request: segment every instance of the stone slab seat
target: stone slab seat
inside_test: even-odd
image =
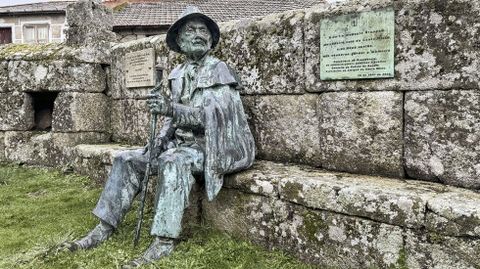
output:
[[[142,148],[139,146],[133,146],[117,144],[81,144],[74,147],[72,155],[72,161],[71,165],[76,173],[87,175],[99,184],[104,182],[111,168],[115,154],[124,150],[128,150]]]
[[[305,166],[278,163],[257,160],[252,168],[226,177],[224,187],[217,198],[212,202],[203,201],[201,209],[202,218],[208,225],[248,239],[270,248],[280,248],[308,262],[321,265],[342,268],[381,268],[406,266],[410,268],[480,268],[480,193],[464,189],[428,182],[333,172]],[[117,145],[80,145],[75,148],[75,171],[100,179],[98,171],[106,174],[116,152],[133,148]]]
[[[256,161],[252,169],[226,177],[224,188],[214,202],[203,202],[202,214],[207,224],[238,236],[244,237],[270,248],[280,248],[308,262],[330,268],[480,268],[480,193],[469,190],[428,182],[361,175],[326,171],[306,166],[288,165],[266,161]]]

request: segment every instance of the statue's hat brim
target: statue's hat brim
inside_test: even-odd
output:
[[[198,8],[194,6],[189,6],[180,16],[170,27],[167,32],[166,37],[167,46],[172,50],[181,53],[181,50],[179,46],[176,41],[180,28],[189,20],[199,18],[203,20],[208,28],[212,36],[212,49],[218,44],[220,36],[220,31],[218,26],[216,22],[212,19],[204,14],[200,12]]]

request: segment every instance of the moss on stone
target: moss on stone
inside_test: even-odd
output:
[[[17,54],[25,55],[29,54],[28,58],[49,60],[54,58],[57,55],[58,51],[62,49],[62,45],[54,43],[49,43],[45,44],[12,44],[6,45],[0,48],[0,59],[5,59],[16,55]]]
[[[395,266],[391,267],[393,269],[408,269],[407,260],[407,253],[405,248],[402,248],[399,253],[399,257],[398,258]]]
[[[284,195],[287,199],[291,199],[297,202],[298,203],[302,203],[303,201],[303,199],[298,195],[301,190],[302,190],[303,186],[302,184],[294,182],[286,182],[283,187],[282,190],[282,191]]]
[[[329,228],[328,227],[321,218],[321,217],[314,213],[310,211],[307,211],[302,215],[304,224],[302,229],[301,232],[308,240],[313,241],[318,241],[318,239],[316,235],[319,230],[326,230]]]

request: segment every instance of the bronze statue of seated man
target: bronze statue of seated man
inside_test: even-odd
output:
[[[155,147],[150,153],[154,155],[151,167],[158,176],[155,204],[155,210],[151,232],[155,238],[144,254],[130,263],[130,268],[159,259],[171,253],[181,230],[181,222],[184,210],[188,205],[189,194],[195,181],[194,175],[203,175],[207,197],[210,202],[221,189],[224,175],[245,169],[252,165],[255,153],[254,139],[248,126],[239,93],[242,85],[235,73],[227,64],[208,54],[219,42],[220,32],[217,24],[210,18],[202,13],[195,7],[189,7],[169,29],[166,36],[167,45],[171,50],[186,55],[186,61],[174,69],[168,77],[172,100],[163,97],[147,100],[151,113],[164,116],[166,119],[156,138]],[[140,192],[148,158],[142,150],[123,151],[116,156],[105,187],[93,212],[100,220],[99,224],[83,238],[67,244],[70,250],[94,248],[110,237],[130,208],[133,200]]]

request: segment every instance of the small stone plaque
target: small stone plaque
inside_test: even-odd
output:
[[[144,87],[150,87],[155,85],[155,74],[154,70],[155,58],[154,48],[128,53],[125,55],[126,85],[127,88]]]
[[[321,20],[320,27],[320,80],[327,80],[352,79],[377,78],[385,78],[394,77],[394,33],[395,17],[393,8],[386,9],[339,16]]]

